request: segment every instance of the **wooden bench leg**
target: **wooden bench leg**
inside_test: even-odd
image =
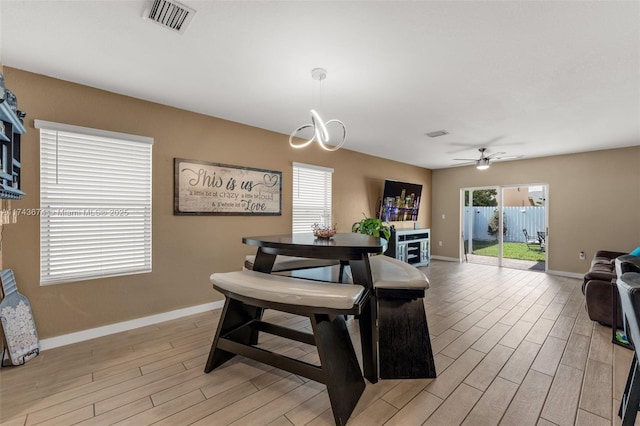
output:
[[[365,384],[355,352],[346,325],[342,316],[338,316],[332,321],[328,315],[320,314],[311,315],[311,321],[321,366],[325,375],[327,389],[336,424],[345,425],[365,388]]]
[[[226,298],[225,303],[204,371],[208,373],[235,356],[235,354],[218,348],[218,344],[220,337],[253,321],[261,319],[263,312],[263,308],[247,305],[235,299]],[[239,342],[248,345],[253,344],[257,344],[258,338],[258,334],[257,330],[253,330],[249,327],[246,327],[243,334],[235,339]]]
[[[376,319],[377,314],[375,297],[371,296],[368,302],[358,317],[359,326],[361,341],[363,368],[363,372],[364,376],[370,383],[374,384],[378,382],[379,375],[378,368],[377,340]]]
[[[368,302],[363,308],[358,318],[360,329],[364,377],[372,383],[377,383],[379,378],[378,355],[378,346],[376,320],[377,320],[377,304],[375,294],[372,292]],[[373,289],[373,283],[369,281],[371,275],[371,271],[368,257],[366,256],[361,260],[351,260],[349,264],[353,278],[354,283],[362,285],[369,289]]]
[[[378,331],[380,366],[380,378],[385,379],[424,378],[436,378],[436,371],[425,312],[422,298],[409,299],[395,298],[387,298],[378,294]]]

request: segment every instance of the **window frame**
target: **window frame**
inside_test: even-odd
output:
[[[40,130],[40,210],[40,286],[152,272],[152,156],[153,138],[39,120],[35,120],[35,127]]]
[[[321,166],[307,164],[303,163],[293,162],[292,172],[292,234],[307,233],[313,232],[312,226],[315,223],[326,225],[332,225],[332,176],[334,169]],[[300,197],[301,183],[306,197]],[[322,179],[320,183],[312,181],[314,177]],[[315,200],[308,194],[315,194],[319,198]]]

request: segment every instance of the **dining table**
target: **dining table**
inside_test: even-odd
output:
[[[371,297],[359,316],[360,334],[364,377],[372,383],[377,383],[379,374],[377,335],[376,326],[377,308],[369,259],[369,255],[382,253],[386,248],[386,241],[380,238],[358,233],[338,233],[330,238],[322,238],[316,237],[311,233],[289,234],[243,237],[242,242],[248,245],[258,247],[253,267],[254,271],[266,273],[271,273],[277,255],[338,260],[349,265],[354,284],[359,284],[370,290]]]

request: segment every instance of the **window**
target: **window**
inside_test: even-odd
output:
[[[333,169],[299,163],[293,163],[293,186],[292,233],[311,233],[313,224],[316,223],[331,224],[332,175]]]
[[[44,285],[122,275],[151,272],[151,194],[152,138],[110,132],[36,120],[34,126],[40,130],[40,284]]]

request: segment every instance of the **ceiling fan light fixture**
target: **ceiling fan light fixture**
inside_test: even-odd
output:
[[[489,169],[490,165],[490,162],[488,158],[482,158],[476,161],[476,168],[479,170],[484,170]]]
[[[510,159],[520,158],[523,156],[512,156],[504,157],[500,156],[507,153],[503,152],[498,152],[490,154],[485,156],[486,148],[482,147],[477,150],[481,153],[480,159],[453,159],[459,161],[465,161],[465,163],[457,164],[458,165],[470,165],[475,164],[478,170],[485,170],[490,168],[490,164],[491,160],[497,160],[495,161]]]

